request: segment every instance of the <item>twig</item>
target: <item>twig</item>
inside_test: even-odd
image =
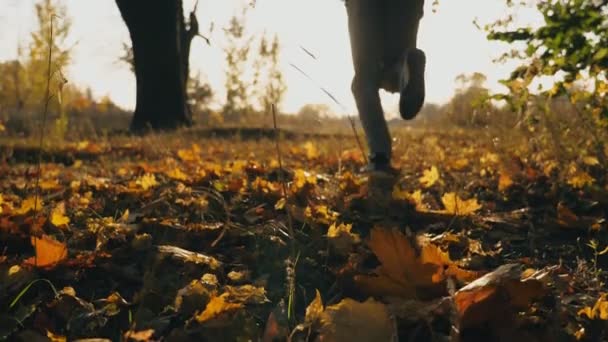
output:
[[[274,103],[271,106],[275,139],[275,143],[278,161],[279,167],[279,180],[282,186],[283,198],[286,204],[288,220],[288,228],[292,241],[295,237],[295,236],[291,214],[287,206],[288,195],[286,182],[284,178],[283,169],[282,157],[280,147],[280,140],[277,122],[276,113],[276,109]]]
[[[52,55],[54,36],[53,38],[54,31],[53,33],[54,28],[53,23],[54,15],[51,15],[50,22],[50,31],[48,45],[47,78],[44,101],[43,116],[40,126],[39,148],[37,161],[36,172],[34,202],[34,221],[38,218],[39,213],[38,200],[40,197],[40,187],[39,189],[41,174],[42,155],[43,151],[44,134],[50,101],[52,98],[50,92],[50,85],[52,74]],[[34,255],[34,265],[37,265],[37,252]],[[34,239],[34,247],[37,251],[37,239]]]
[[[288,290],[288,306],[287,313],[288,319],[290,321],[294,312],[296,275],[296,269],[299,258],[299,253],[296,254],[295,245],[295,231],[293,227],[293,219],[289,208],[287,186],[284,176],[284,172],[280,147],[280,140],[277,122],[276,108],[274,104],[270,106],[272,110],[273,124],[275,135],[275,143],[279,168],[279,180],[281,184],[283,193],[283,199],[285,202],[285,206],[288,222],[288,228],[291,241],[290,245],[291,247],[290,256],[286,263],[286,275]]]

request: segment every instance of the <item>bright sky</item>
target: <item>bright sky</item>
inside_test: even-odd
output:
[[[328,103],[337,112],[345,112],[335,104],[317,87],[322,86],[334,94],[350,113],[355,108],[350,89],[350,82],[353,74],[344,6],[341,0],[257,0],[257,6],[250,14],[248,25],[251,33],[259,32],[278,33],[284,47],[282,53],[283,69],[288,87],[284,109],[289,112],[295,112],[305,103]],[[492,60],[508,48],[502,44],[486,42],[485,35],[473,25],[473,20],[478,17],[483,24],[505,14],[505,0],[441,0],[436,14],[431,11],[431,0],[427,0],[426,13],[421,23],[419,46],[427,53],[427,102],[443,103],[453,95],[456,75],[478,71],[487,75],[490,88],[499,89],[497,81],[507,75],[510,67],[492,64]],[[127,66],[117,61],[122,52],[122,43],[130,40],[114,0],[64,0],[73,21],[73,30],[70,41],[75,43],[73,64],[67,74],[70,82],[91,87],[95,96],[109,95],[118,104],[130,108],[134,107],[135,95],[134,78]],[[222,49],[224,41],[222,28],[242,4],[242,0],[200,0],[198,16],[203,33],[213,21],[216,29],[211,36],[212,46],[206,46],[202,40],[195,41],[191,56],[192,69],[203,71],[216,92],[219,101],[223,96],[223,71],[225,66]],[[27,41],[35,23],[33,7],[35,0],[0,0],[0,61],[16,57],[17,40]],[[396,96],[385,95],[385,106],[388,112],[396,110]],[[315,81],[310,81],[289,65],[291,62],[306,71]],[[317,55],[316,61],[302,51],[300,45]],[[192,8],[195,0],[184,0],[186,10]]]

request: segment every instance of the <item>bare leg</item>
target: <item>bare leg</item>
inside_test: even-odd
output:
[[[384,0],[347,0],[346,3],[352,55],[355,72],[355,76],[352,83],[352,91],[355,98],[359,114],[366,136],[372,159],[378,157],[389,162],[391,157],[391,140],[381,104],[379,90],[383,75],[384,51],[384,45],[386,40],[384,26]]]

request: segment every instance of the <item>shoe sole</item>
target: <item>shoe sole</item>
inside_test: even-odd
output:
[[[425,77],[426,57],[423,51],[418,49],[410,51],[407,59],[409,78],[407,85],[401,89],[399,108],[402,118],[406,120],[411,120],[418,114],[424,104],[425,96]]]

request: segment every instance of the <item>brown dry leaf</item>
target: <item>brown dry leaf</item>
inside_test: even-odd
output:
[[[444,212],[450,214],[460,216],[465,216],[470,215],[477,211],[482,207],[475,198],[464,200],[458,197],[456,193],[447,193],[442,196],[442,202],[445,208]]]
[[[68,254],[67,245],[56,240],[44,234],[41,238],[35,237],[31,237],[31,242],[35,249],[36,258],[32,257],[24,261],[27,263],[39,267],[49,267],[54,265],[67,258]]]
[[[557,215],[558,223],[563,226],[568,227],[573,227],[577,226],[580,221],[579,217],[570,209],[562,202],[559,202],[557,206]]]
[[[602,294],[595,303],[593,307],[586,307],[578,311],[578,316],[587,316],[587,318],[594,320],[608,320],[608,294]]]
[[[227,285],[225,288],[225,298],[231,302],[235,302],[247,304],[263,304],[269,302],[268,298],[266,296],[266,290],[262,287],[257,287],[247,284],[249,285],[235,286],[231,286]]]
[[[126,332],[125,332],[124,336],[125,340],[146,341],[150,341],[152,337],[154,334],[154,330],[152,329],[147,329],[149,330],[135,331],[130,330]]]
[[[314,300],[310,303],[306,309],[305,322],[307,324],[312,324],[321,318],[324,308],[320,292],[316,289],[316,295]]]
[[[327,307],[321,315],[321,327],[319,331],[319,341],[330,342],[339,342],[343,341],[356,342],[379,341],[390,341],[394,340],[395,328],[387,307],[383,304],[372,299],[362,303],[346,298],[337,304]]]
[[[455,294],[454,299],[461,322],[463,328],[479,325],[491,321],[499,321],[509,315],[515,315],[518,311],[527,309],[534,299],[541,297],[546,292],[543,284],[537,279],[528,279],[522,280],[521,266],[514,264],[504,265],[469,284],[461,289]]]
[[[231,303],[226,301],[226,299],[229,295],[227,292],[219,296],[214,296],[211,298],[204,311],[195,317],[197,321],[202,323],[219,317],[220,315],[236,311],[244,307],[242,303]]]
[[[31,211],[40,211],[42,208],[44,203],[43,203],[42,199],[36,196],[34,196],[26,199],[21,203],[21,207],[15,210],[14,213],[17,215],[23,215],[27,214]]]
[[[432,166],[431,169],[425,170],[423,171],[423,175],[419,180],[421,185],[425,188],[429,188],[433,186],[439,179],[440,178],[438,170],[435,166]]]
[[[70,223],[70,218],[65,215],[66,211],[64,202],[60,202],[51,212],[51,218],[50,220],[53,225],[58,228],[65,227]]]
[[[421,257],[417,256],[415,250],[409,240],[400,232],[394,229],[373,228],[369,245],[382,265],[375,270],[377,276],[356,276],[355,280],[359,286],[370,294],[401,297],[406,298],[417,298],[417,288],[433,287],[437,285],[437,274],[441,271],[438,265],[424,262]]]

